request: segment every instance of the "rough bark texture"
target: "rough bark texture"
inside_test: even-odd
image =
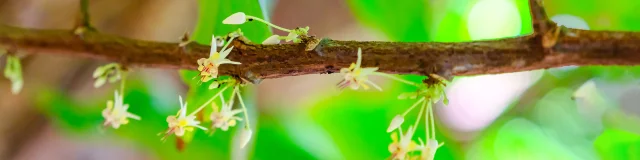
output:
[[[234,49],[228,58],[242,63],[242,65],[222,65],[219,72],[223,75],[236,75],[255,82],[262,79],[311,74],[332,73],[356,61],[357,48],[363,48],[363,59],[362,63],[364,67],[379,67],[381,72],[401,74],[417,74],[424,75],[435,73],[444,76],[490,74],[514,72],[574,65],[640,65],[640,33],[611,31],[590,31],[558,27],[546,17],[540,1],[530,0],[532,18],[534,22],[534,33],[530,35],[493,40],[455,43],[423,42],[416,43],[339,41],[323,38],[314,49],[307,51],[307,45],[313,45],[312,41],[319,41],[313,37],[307,37],[303,43],[295,44],[264,45],[254,44],[239,40],[233,42]],[[208,56],[210,46],[192,43],[185,49],[178,47],[178,43],[152,42],[132,39],[90,31],[79,36],[68,30],[43,30],[29,29],[0,25],[0,47],[32,53],[51,54],[56,53],[115,61],[131,66],[180,69],[197,69],[197,59]],[[544,48],[542,44],[550,44]]]

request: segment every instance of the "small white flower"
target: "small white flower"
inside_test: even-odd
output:
[[[241,121],[242,119],[241,118],[236,116],[236,114],[240,113],[243,111],[240,109],[236,109],[232,110],[233,104],[232,102],[227,104],[225,104],[223,100],[222,108],[220,109],[219,110],[218,106],[213,103],[212,104],[213,111],[210,116],[212,123],[212,129],[219,128],[224,131],[227,131],[229,127],[234,127],[237,123],[237,121]]]
[[[401,125],[404,121],[404,120],[403,116],[399,115],[396,115],[392,120],[387,130],[387,132],[390,132],[400,127]]]
[[[435,156],[437,149],[443,145],[445,144],[443,143],[438,143],[438,141],[434,139],[428,139],[426,144],[423,143],[421,139],[420,141],[421,145],[417,148],[419,148],[421,152],[420,157],[421,160],[433,160]]]
[[[378,70],[378,68],[376,67],[365,68],[361,68],[362,55],[361,51],[362,52],[360,48],[358,48],[358,58],[356,63],[352,63],[349,68],[343,68],[339,71],[344,74],[345,74],[344,79],[338,84],[339,88],[344,88],[348,86],[353,89],[356,90],[362,87],[366,90],[369,89],[369,85],[370,85],[379,90],[382,91],[382,88],[377,85],[368,79],[368,76],[372,74]]]
[[[273,35],[269,37],[262,42],[262,44],[267,45],[279,44],[280,43],[280,39],[278,38],[281,37],[277,35]]]
[[[114,101],[109,100],[107,103],[107,107],[102,111],[102,116],[103,116],[105,120],[103,124],[105,126],[109,126],[109,124],[112,128],[117,129],[122,125],[128,124],[129,121],[128,118],[138,120],[142,119],[138,116],[129,112],[128,111],[129,105],[123,103],[123,98],[121,94],[120,96],[116,90],[114,93]]]
[[[398,160],[404,160],[408,152],[416,151],[419,149],[417,144],[412,140],[413,135],[415,132],[415,128],[412,126],[410,126],[406,134],[402,135],[402,129],[399,130],[399,131],[401,135],[400,139],[398,141],[398,137],[397,132],[393,132],[391,136],[392,140],[392,142],[389,146],[389,150],[392,154],[391,159]]]
[[[233,48],[233,46],[229,48],[225,48],[229,45],[228,44],[222,48],[221,52],[217,52],[217,44],[215,40],[215,36],[213,36],[213,39],[211,45],[210,57],[208,58],[202,58],[197,61],[198,65],[199,65],[198,70],[200,71],[201,81],[203,82],[207,82],[213,78],[217,78],[218,74],[218,69],[220,65],[225,64],[233,64],[238,65],[242,63],[238,62],[232,61],[226,58],[229,54]],[[232,41],[230,41],[226,43],[230,43]]]
[[[247,21],[247,17],[245,13],[241,12],[238,12],[231,15],[225,19],[224,19],[222,23],[225,24],[242,24],[246,22]]]
[[[241,131],[239,139],[241,147],[242,148],[244,148],[248,143],[251,139],[252,135],[252,130],[247,128],[245,128]]]
[[[195,127],[199,128],[203,130],[208,130],[204,127],[200,126],[200,122],[196,120],[196,116],[192,115],[188,115],[186,114],[187,110],[187,102],[183,103],[182,98],[180,95],[179,97],[181,108],[177,113],[177,117],[172,115],[173,116],[168,116],[166,120],[168,123],[169,128],[165,133],[165,137],[163,137],[163,139],[167,137],[168,135],[173,134],[174,134],[179,137],[183,136],[185,132],[193,131]]]

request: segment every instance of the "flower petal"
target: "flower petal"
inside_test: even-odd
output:
[[[99,79],[98,77],[94,83],[94,87],[96,88],[99,88],[100,87],[106,83],[106,78],[104,77],[99,77]]]
[[[173,126],[171,125],[178,123],[177,120],[178,119],[174,116],[168,116],[166,120],[168,122],[169,126]]]
[[[363,76],[366,76],[375,72],[380,68],[376,67],[366,67],[368,68],[363,68],[360,70],[360,74]]]
[[[226,59],[223,60],[218,62],[218,65],[225,64],[233,64],[238,65],[242,63],[238,62],[237,62]]]
[[[92,77],[95,78],[96,78],[101,75],[102,75],[106,72],[107,68],[108,67],[103,67],[101,66],[97,68],[96,69],[93,73]]]
[[[185,128],[179,127],[177,127],[174,131],[175,135],[179,137],[183,136],[185,132]]]
[[[200,66],[204,66],[205,64],[205,60],[206,62],[207,58],[201,58],[197,60],[198,65]]]
[[[132,118],[130,119],[141,120],[140,116],[133,114],[129,112],[127,112],[127,117]]]
[[[211,45],[210,50],[210,56],[208,57],[212,57],[217,51],[217,42],[215,36],[216,35],[212,35]]]

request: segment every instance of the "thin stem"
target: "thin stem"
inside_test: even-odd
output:
[[[238,97],[238,98],[243,110],[245,118],[246,128],[250,129],[249,117],[248,114],[247,109],[243,101],[243,99],[239,91],[236,92],[236,93]],[[235,90],[239,90],[239,88],[240,87],[236,86]]]
[[[281,30],[285,32],[291,32],[292,30],[287,29],[276,25],[266,21],[260,18],[252,16],[247,15],[247,19],[250,19],[258,21],[266,24],[274,28]]]
[[[223,97],[224,96],[219,96],[219,98],[221,102],[222,106],[221,109],[225,107],[226,105],[226,103]]]
[[[221,95],[229,86],[228,85],[223,88],[217,93],[206,102],[203,104],[198,108],[190,114],[189,115],[189,116],[193,116],[194,115],[200,111],[210,103],[217,97]]]
[[[429,133],[432,129],[429,128],[429,114],[428,114],[431,107],[431,105],[429,105],[427,111],[426,109],[424,113],[425,115],[425,130],[426,130],[425,132],[427,140],[427,142],[430,138],[430,134]]]
[[[234,104],[234,101],[236,94],[237,91],[234,86],[234,89],[233,89],[230,97],[228,101],[229,101],[229,105],[227,105],[231,108],[233,108]]]
[[[120,89],[121,95],[124,95],[124,91],[125,87],[126,79],[128,72],[126,71],[121,71],[121,73],[122,77],[121,75]]]
[[[415,120],[413,127],[414,125],[417,129],[417,126],[419,122],[419,121],[421,118],[423,111],[425,111],[426,103],[426,101],[422,101],[422,105],[417,118],[416,121]],[[427,115],[428,114],[425,114],[425,119]]]
[[[228,42],[222,47],[221,52],[225,50],[226,48],[227,50],[228,45],[233,41],[235,37],[232,36]]]
[[[403,79],[392,75],[380,72],[374,72],[371,74],[384,77],[392,79],[406,84],[414,86],[419,86],[416,83],[406,80]]]
[[[434,120],[433,111],[433,105],[431,104],[428,110],[429,110],[430,117],[429,115],[431,122],[431,133],[432,139],[436,139],[435,128]]]
[[[405,116],[412,110],[420,103],[425,100],[425,97],[423,97],[417,101],[409,108],[402,114],[403,118]]]
[[[81,27],[85,27],[90,30],[94,29],[93,28],[93,25],[92,27],[90,22],[89,7],[89,0],[80,0],[80,17],[79,21],[81,22],[77,22]]]

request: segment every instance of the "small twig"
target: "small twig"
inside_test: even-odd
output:
[[[85,32],[90,31],[96,31],[96,30],[91,24],[89,10],[89,0],[80,0],[80,7],[78,11],[74,32],[75,34],[79,35],[83,35]]]
[[[535,33],[545,33],[553,26],[552,24],[553,22],[549,20],[543,6],[543,0],[527,0],[529,1],[529,5],[532,21],[533,29]]]

